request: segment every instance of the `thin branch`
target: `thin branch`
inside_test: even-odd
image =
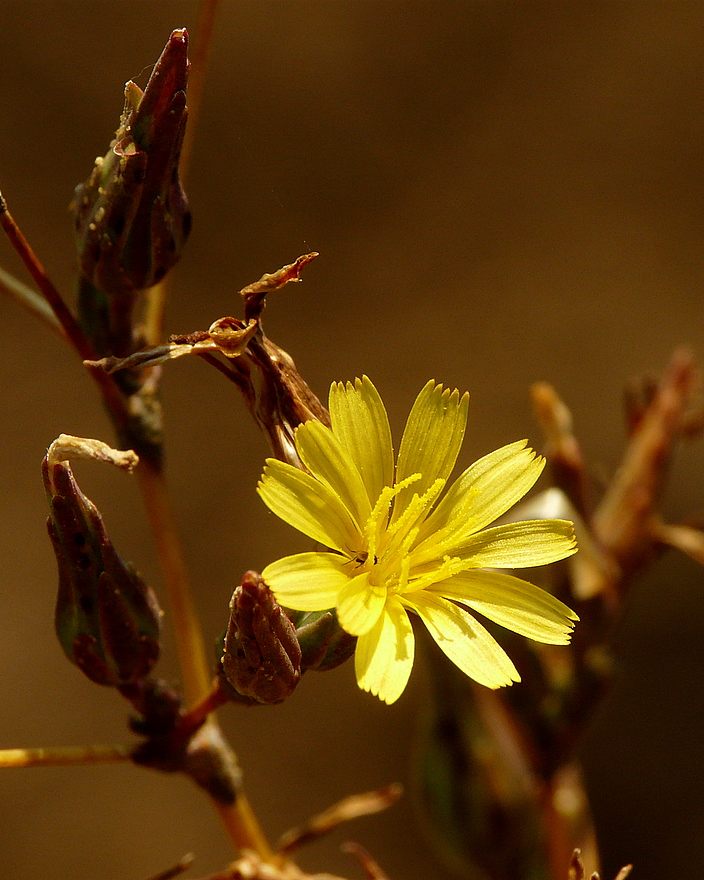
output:
[[[587,520],[590,510],[588,498],[585,461],[579,444],[573,432],[572,417],[570,411],[552,386],[544,381],[531,385],[530,393],[535,415],[540,424],[547,441],[545,455],[552,469],[554,481],[558,487],[562,489],[581,516]]]
[[[175,865],[149,878],[149,880],[172,880],[189,869],[195,860],[195,855],[191,853],[188,853]]]
[[[189,80],[188,103],[189,120],[184,141],[180,162],[180,175],[184,181],[187,177],[193,152],[193,145],[197,131],[197,125],[202,105],[204,88],[209,58],[213,43],[214,24],[218,6],[220,0],[202,0],[199,17],[196,29],[192,64]]]
[[[348,841],[341,846],[342,851],[355,857],[361,865],[368,879],[369,880],[389,880],[386,874],[367,850],[355,841]]]
[[[200,623],[195,608],[180,540],[178,535],[166,481],[164,474],[146,459],[142,460],[136,471],[157,551],[165,587],[169,597],[174,618],[174,626],[186,700],[188,704],[198,703],[208,695],[211,689],[212,677]]]
[[[377,790],[347,797],[320,813],[312,817],[304,826],[287,831],[281,838],[277,846],[277,852],[288,853],[330,832],[340,824],[361,816],[370,815],[388,808],[398,800],[402,793],[402,788],[398,783],[394,783]]]
[[[9,273],[0,267],[0,288],[22,306],[40,320],[46,324],[55,332],[63,337],[64,332],[53,311],[43,297],[33,289],[24,284]]]
[[[66,338],[82,359],[91,361],[97,359],[97,353],[82,331],[78,323],[69,309],[8,209],[6,201],[0,191],[0,224],[37,285],[47,304]],[[113,380],[105,372],[91,368],[90,373],[98,385],[106,407],[109,411],[118,431],[123,430],[129,419],[123,398]]]
[[[209,56],[213,41],[214,23],[219,0],[202,0],[196,34],[192,65],[189,76],[188,97],[188,121],[179,164],[179,173],[184,186],[187,178],[202,100]],[[150,345],[156,345],[162,340],[166,300],[168,294],[169,282],[167,277],[148,291],[144,325],[145,337]]]
[[[210,714],[229,701],[227,694],[222,689],[218,680],[215,685],[207,696],[194,706],[181,718],[179,727],[184,730],[197,730],[206,720]]]
[[[55,286],[11,214],[4,197],[0,191],[0,224],[12,245],[28,270],[70,342],[83,359],[93,360],[98,356],[84,334]]]
[[[132,748],[121,745],[69,747],[55,747],[0,750],[0,768],[43,766],[78,765],[121,762],[132,759]]]
[[[136,470],[155,543],[166,590],[169,596],[177,642],[177,648],[187,703],[195,707],[191,710],[196,713],[206,707],[209,712],[215,707],[209,702],[213,696],[211,670],[200,623],[193,600],[181,544],[178,535],[164,473],[144,458]],[[237,852],[247,849],[256,852],[265,860],[272,856],[271,849],[242,789],[233,802],[212,801]],[[216,720],[213,715],[200,731],[208,730],[224,749],[231,749],[220,735]]]

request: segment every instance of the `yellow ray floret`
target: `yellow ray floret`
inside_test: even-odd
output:
[[[463,672],[485,686],[495,688],[520,680],[514,665],[498,643],[470,612],[475,612],[526,637],[549,644],[568,644],[577,615],[552,595],[522,579],[491,569],[533,567],[562,559],[577,551],[572,523],[562,520],[540,520],[491,526],[533,487],[545,464],[523,441],[509,444],[473,463],[440,497],[456,461],[465,432],[469,398],[429,381],[416,399],[405,428],[396,465],[387,413],[376,389],[367,376],[348,384],[334,383],[330,391],[331,428],[310,420],[296,430],[296,449],[308,473],[276,460],[268,459],[257,491],[270,509],[289,524],[333,552],[309,552],[286,557],[266,567],[262,575],[282,605],[296,610],[315,611],[335,607],[341,626],[358,639],[354,660],[359,686],[391,704],[403,693],[413,665],[414,637],[408,614],[419,616],[438,645]]]

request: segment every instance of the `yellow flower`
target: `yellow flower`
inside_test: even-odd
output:
[[[450,487],[441,502],[435,504],[455,464],[465,431],[469,397],[428,381],[415,401],[404,431],[396,466],[387,414],[377,390],[366,376],[348,384],[332,383],[329,401],[332,430],[314,420],[297,427],[295,445],[307,473],[286,463],[268,458],[258,490],[266,505],[283,520],[332,551],[303,553],[279,559],[261,572],[280,604],[303,612],[336,608],[340,625],[358,639],[354,658],[358,685],[390,704],[399,698],[407,683],[413,663],[414,637],[408,612],[418,615],[445,654],[468,676],[493,689],[521,679],[502,647],[464,606],[522,635],[544,643],[568,644],[577,615],[555,597],[526,581],[488,568],[517,568],[541,565],[570,556],[576,549],[572,523],[562,520],[538,520],[487,527],[518,501],[535,483],[545,462],[521,441],[505,446],[473,463]]]

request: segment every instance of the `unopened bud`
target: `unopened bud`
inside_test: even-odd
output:
[[[60,457],[69,453],[64,446],[53,444],[43,463],[43,478],[50,508],[47,526],[58,564],[59,586],[55,614],[56,632],[66,656],[94,682],[108,686],[119,687],[141,681],[148,675],[158,658],[160,647],[161,613],[155,596],[136,571],[121,560],[108,536],[100,513],[78,487],[68,462]],[[100,457],[84,453],[83,457]],[[78,443],[77,438],[67,438]]]
[[[178,165],[187,120],[186,91],[189,68],[187,57],[187,31],[174,30],[154,68],[144,92],[133,82],[128,82],[125,89],[125,108],[115,137],[106,156],[98,159],[89,180],[77,187],[73,204],[78,252],[82,274],[79,304],[83,324],[101,353],[125,356],[130,353],[132,311],[137,293],[158,283],[178,260],[190,230],[190,214],[186,197],[179,178]]]
[[[300,678],[301,652],[293,626],[258,573],[250,571],[244,575],[241,585],[234,591],[230,605],[231,613],[221,660],[222,675],[237,694],[254,703],[271,704],[281,702],[293,692]]]
[[[326,611],[310,612],[288,612],[295,627],[297,636],[302,653],[301,667],[303,671],[310,669],[320,671],[326,671],[336,667],[348,659],[354,652],[357,639],[346,632],[339,624],[335,609]]]

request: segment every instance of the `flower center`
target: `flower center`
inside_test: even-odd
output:
[[[402,513],[389,525],[393,502],[402,490],[421,479],[421,474],[415,474],[383,490],[372,511],[364,531],[366,549],[356,555],[355,559],[369,574],[369,584],[376,586],[386,586],[391,593],[403,593],[408,585],[412,547],[417,539],[420,528],[446,481],[437,479],[428,490],[421,494],[414,494]]]

